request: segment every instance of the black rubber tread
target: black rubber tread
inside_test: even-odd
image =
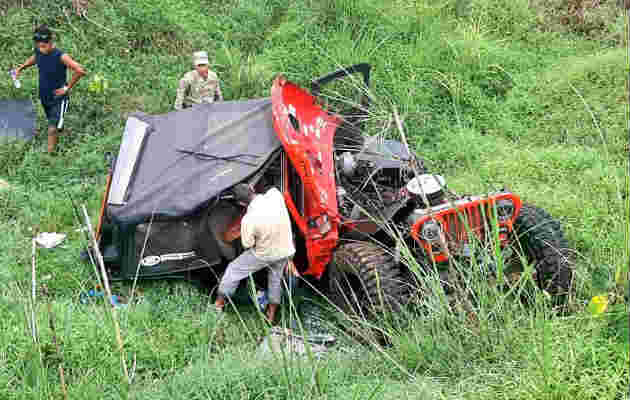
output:
[[[536,279],[539,287],[553,296],[564,297],[570,293],[573,279],[573,255],[560,223],[552,218],[545,210],[529,204],[523,205],[513,227],[519,241],[514,245],[517,249],[519,242],[528,257],[528,261],[534,264],[536,272]]]
[[[346,312],[359,313],[366,311],[370,313],[378,313],[383,311],[382,306],[391,311],[396,311],[404,301],[406,284],[403,279],[400,266],[386,250],[371,242],[352,242],[340,245],[333,255],[333,259],[328,268],[328,294],[331,301]],[[348,288],[348,279],[355,284]]]
[[[360,269],[359,272],[364,280],[365,283],[368,283],[372,281],[377,281],[377,279],[383,281],[383,279],[394,279],[400,275],[399,271],[388,271],[387,268],[396,268],[396,266],[387,264],[382,266],[383,270],[376,270],[372,268],[369,269],[365,268]]]

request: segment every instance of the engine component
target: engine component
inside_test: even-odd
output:
[[[342,208],[345,204],[345,198],[347,194],[347,192],[343,187],[339,186],[337,189],[337,199],[339,207],[340,208]]]
[[[445,193],[444,191],[445,185],[445,180],[441,175],[423,174],[414,178],[408,182],[406,188],[409,193],[416,198],[417,202],[424,204],[423,193],[429,202],[429,204],[424,207],[435,206],[443,202]]]
[[[429,220],[423,224],[421,232],[421,237],[425,240],[430,243],[434,243],[439,241],[442,231],[442,229],[438,221],[433,220]]]
[[[338,167],[342,172],[344,176],[350,177],[354,176],[356,169],[357,164],[355,159],[353,155],[349,152],[345,152],[341,154],[341,155],[338,161]]]
[[[356,220],[360,219],[364,214],[362,211],[361,207],[357,204],[355,204],[352,209],[350,216],[351,219]]]

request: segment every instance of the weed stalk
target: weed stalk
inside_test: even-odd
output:
[[[116,308],[111,303],[112,295],[107,274],[102,255],[99,248],[85,205],[82,205],[82,209],[88,229],[88,231],[93,243],[93,247],[102,275],[102,279],[106,293],[106,297],[105,301],[108,306],[114,327],[115,331],[115,335],[120,355],[121,364],[125,378],[130,385],[132,383],[127,369],[126,360],[124,353],[124,345],[122,338],[120,327],[118,323]]]
[[[31,296],[31,330],[33,341],[35,344],[38,342],[37,337],[37,332],[35,311],[36,305],[36,247],[37,245],[35,239],[32,239],[32,274],[31,281],[32,285]]]
[[[63,367],[63,357],[62,353],[60,349],[59,341],[57,339],[56,330],[54,322],[55,317],[53,311],[50,296],[47,285],[43,285],[42,289],[45,296],[46,296],[49,321],[49,326],[51,330],[52,336],[52,341],[54,345],[57,356],[59,360],[59,364],[58,368],[62,393],[65,400],[69,399],[68,398],[67,387],[66,387],[64,370]]]

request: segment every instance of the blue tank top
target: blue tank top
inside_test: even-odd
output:
[[[62,63],[61,58],[64,52],[56,48],[49,54],[46,55],[40,52],[39,49],[35,48],[35,57],[39,72],[39,95],[42,100],[51,100],[55,99],[54,91],[66,85],[67,69],[66,65]]]

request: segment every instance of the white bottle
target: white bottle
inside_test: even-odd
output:
[[[14,69],[10,71],[9,72],[13,80],[14,86],[19,89],[22,86],[18,78],[17,80],[17,71]]]

